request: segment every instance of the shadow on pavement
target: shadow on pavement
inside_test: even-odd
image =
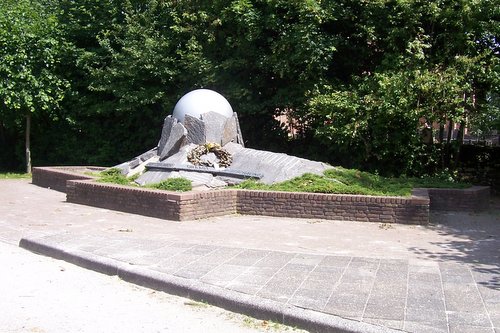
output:
[[[436,252],[435,250],[431,251],[427,249],[415,247],[408,249],[422,256],[441,262],[453,262],[467,264],[474,273],[477,283],[489,288],[500,290],[500,197],[492,197],[489,211],[479,213],[463,212],[451,212],[435,213],[431,214],[431,222],[428,228],[443,236],[444,241],[429,243],[442,250]]]

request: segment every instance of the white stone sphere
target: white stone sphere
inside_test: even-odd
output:
[[[200,119],[202,114],[209,112],[215,112],[229,118],[234,114],[231,106],[227,100],[220,94],[212,90],[206,89],[197,89],[185,94],[176,104],[173,111],[173,117],[177,119],[179,122],[183,123],[186,114],[194,117]]]

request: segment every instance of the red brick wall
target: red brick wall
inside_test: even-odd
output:
[[[489,208],[490,191],[490,187],[486,186],[474,186],[467,189],[428,189],[430,200],[430,206],[431,210],[479,211],[485,210]]]
[[[170,192],[110,184],[100,183],[92,181],[71,180],[67,182],[67,201],[69,202],[88,205],[103,208],[154,217],[172,220],[180,220],[181,215],[179,202],[182,200],[179,194]]]
[[[218,191],[196,192],[181,194],[180,209],[181,214],[180,216],[180,220],[187,220],[198,219],[208,217],[219,216],[237,213],[237,195],[238,191],[234,190],[220,190]]]
[[[309,193],[272,192],[266,191],[242,191],[238,191],[238,212],[242,214],[287,217],[312,218],[340,220],[397,223],[424,224],[429,222],[429,199],[425,197],[387,197],[352,195],[319,194]]]
[[[67,201],[77,203],[177,221],[195,219],[239,213],[243,214],[288,217],[311,218],[376,222],[422,224],[428,223],[429,207],[429,199],[424,197],[413,197],[409,198],[341,195],[260,191],[226,190],[203,192],[177,193],[93,182],[94,181],[67,181]]]
[[[101,183],[90,180],[83,181],[74,179],[93,178],[66,171],[62,168],[33,168],[33,183],[67,192],[67,201],[72,202],[159,218],[179,221],[239,213],[243,214],[291,217],[395,223],[425,224],[429,222],[429,210],[474,210],[487,209],[489,202],[489,187],[474,187],[466,190],[440,189],[414,189],[412,197],[389,197],[280,192],[237,190],[225,190],[198,192],[179,193]]]
[[[177,221],[232,214],[236,214],[236,191],[220,191],[179,193],[143,188],[101,183],[97,183],[93,181],[77,181],[67,181],[67,201],[76,203],[148,216]]]
[[[76,171],[86,169],[85,167],[35,167],[32,171],[32,183],[39,186],[48,188],[53,189],[60,192],[66,192],[66,180],[89,180],[94,179],[94,177],[85,175]]]

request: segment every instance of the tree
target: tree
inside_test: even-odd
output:
[[[439,163],[460,152],[453,147],[440,150],[439,145],[430,147],[421,142],[419,128],[421,120],[460,124],[460,128],[486,128],[485,123],[498,119],[499,36],[498,7],[494,0],[363,0],[320,1],[316,0],[51,0],[21,1],[5,0],[1,6],[2,70],[3,77],[0,131],[0,143],[5,142],[24,116],[32,114],[37,122],[33,134],[44,133],[42,140],[34,141],[33,150],[46,163],[114,164],[131,157],[156,144],[162,121],[180,97],[190,90],[202,87],[216,90],[226,96],[240,117],[245,139],[250,147],[282,151],[387,173],[423,173],[435,171]],[[275,117],[285,110],[304,131],[292,140]],[[30,31],[31,39],[20,33],[10,33],[13,28]],[[442,133],[444,148],[451,133]],[[19,74],[23,60],[27,69]],[[71,86],[61,98],[68,81]],[[37,78],[36,84],[25,77]],[[36,97],[45,91],[45,99]],[[18,44],[24,52],[17,53]]]
[[[320,86],[310,100],[310,112],[317,117],[313,125],[318,139],[327,146],[338,145],[332,152],[356,157],[361,167],[374,169],[382,173],[397,174],[419,174],[435,171],[439,160],[442,167],[449,167],[452,154],[458,162],[459,145],[450,145],[452,123],[460,123],[459,140],[467,121],[494,111],[492,98],[498,89],[498,63],[499,47],[498,8],[490,0],[466,1],[442,1],[376,0],[359,2],[344,0],[344,7],[351,9],[339,18],[336,33],[344,37],[333,59],[357,59],[355,64],[350,63],[341,73],[349,73],[338,77],[342,82],[330,81],[328,85]],[[419,138],[419,124],[421,120],[442,123],[440,141],[444,143],[440,160],[433,157],[432,147],[426,147]],[[445,142],[444,123],[449,124]]]
[[[124,17],[96,35],[101,50],[86,58],[91,93],[105,95],[109,111],[151,114],[170,111],[178,98],[190,90],[201,87],[214,89],[224,94],[239,114],[245,137],[251,146],[279,149],[283,137],[274,116],[283,109],[292,110],[296,118],[306,119],[304,104],[307,100],[307,95],[322,78],[334,50],[334,42],[321,27],[322,22],[328,20],[328,12],[315,2],[265,0],[203,1],[150,1],[146,3],[124,0],[121,9]]]
[[[325,79],[337,41],[328,34],[325,27],[332,19],[332,12],[328,6],[319,1],[247,0],[234,0],[232,1],[216,1],[207,11],[211,18],[208,22],[219,22],[209,28],[214,38],[203,43],[206,54],[215,68],[213,88],[226,92],[233,106],[239,113],[244,136],[250,146],[274,150],[283,150],[287,143],[287,136],[274,117],[286,110],[294,119],[304,124],[308,123],[308,114],[305,106],[310,93],[316,84],[321,84]]]
[[[9,119],[14,123],[19,123],[21,119],[25,119],[25,137],[26,171],[31,173],[31,150],[30,139],[32,114],[43,112],[49,114],[58,106],[69,83],[55,74],[55,69],[59,61],[60,53],[65,44],[61,38],[57,20],[54,15],[48,13],[46,7],[40,2],[28,0],[3,0],[0,5],[0,78],[0,97],[2,101],[0,107],[0,116],[4,119]]]

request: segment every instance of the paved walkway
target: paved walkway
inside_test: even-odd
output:
[[[500,332],[500,206],[496,205],[487,213],[478,214],[462,213],[434,214],[432,225],[426,227],[367,223],[245,216],[232,216],[185,222],[173,222],[67,203],[64,194],[32,185],[29,181],[3,180],[0,184],[0,240],[10,243],[20,243],[23,247],[109,274],[116,274],[128,281],[207,301],[226,308],[256,316],[263,316],[320,331],[338,331],[381,332],[393,329],[414,332]]]
[[[274,333],[306,333],[305,331],[293,330],[287,326],[254,319],[199,302],[192,301],[125,282],[115,276],[108,276],[48,257],[37,255],[11,244],[0,242],[0,266],[3,274],[0,274],[0,332],[5,333],[143,333],[260,333],[267,331]]]

